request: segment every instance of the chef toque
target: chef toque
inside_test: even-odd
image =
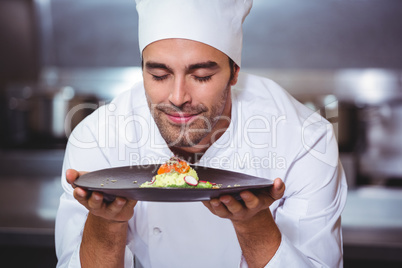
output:
[[[146,46],[156,41],[164,39],[175,38],[189,39],[207,44],[223,52],[229,57],[240,67],[241,61],[241,55],[243,34],[242,33],[242,23],[250,11],[252,4],[252,0],[136,0],[139,19],[139,45],[141,54]]]

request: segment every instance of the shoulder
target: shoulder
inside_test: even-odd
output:
[[[98,119],[102,120],[106,116],[129,116],[141,112],[148,107],[146,101],[145,92],[142,80],[133,85],[130,89],[123,92],[116,96],[111,102],[101,106],[91,114],[88,119],[93,120]]]
[[[261,113],[279,116],[285,115],[289,120],[293,119],[297,121],[303,121],[310,117],[314,112],[305,106],[297,100],[276,82],[268,78],[260,76],[244,73],[240,73],[238,82],[233,89],[233,93],[238,102],[253,109],[255,113]]]
[[[326,148],[330,145],[331,152],[336,151],[336,145],[333,128],[331,124],[317,112],[312,110],[301,103],[278,84],[268,78],[242,73],[233,91],[235,99],[237,103],[237,112],[242,115],[241,119],[245,122],[243,128],[253,125],[248,122],[254,123],[257,129],[268,125],[273,144],[278,144],[276,149],[288,151],[282,153],[288,155],[301,155],[312,149],[320,146]]]
[[[117,96],[109,103],[107,108],[114,114],[125,115],[130,115],[143,109],[148,107],[146,101],[145,90],[143,86],[143,81],[139,81],[132,86],[132,88],[122,93]]]
[[[97,132],[102,126],[109,125],[118,120],[126,120],[131,116],[144,114],[149,111],[147,104],[142,80],[133,85],[130,89],[123,92],[116,96],[113,100],[108,103],[99,103],[99,106],[88,116],[77,125],[73,132],[85,133],[92,132]]]

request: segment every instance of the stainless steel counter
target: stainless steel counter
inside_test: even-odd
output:
[[[0,181],[0,189],[2,189],[0,197],[0,209],[1,213],[0,222],[0,245],[29,246],[54,246],[54,222],[59,202],[59,198],[62,192],[60,181],[60,177],[38,177],[34,176],[28,177],[9,176],[7,177],[2,177]]]
[[[60,181],[60,176],[64,151],[62,150],[21,150],[19,151],[0,151],[0,242],[0,246],[25,246],[54,247],[54,224],[60,196],[62,192]]]
[[[342,216],[342,220],[344,244],[345,258],[351,259],[372,260],[384,260],[401,263],[402,265],[402,232],[402,189],[378,187],[364,187],[349,191],[347,203]]]

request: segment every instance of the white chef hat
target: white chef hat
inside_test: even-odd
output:
[[[139,45],[141,54],[146,46],[158,40],[173,38],[177,38],[188,39],[201,42],[211,46],[221,51],[233,60],[239,67],[241,63],[242,37],[242,23],[250,11],[253,0],[136,0],[139,19]]]

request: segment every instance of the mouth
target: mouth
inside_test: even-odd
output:
[[[180,125],[184,124],[188,124],[195,120],[199,115],[199,113],[195,114],[177,113],[165,113],[165,114],[170,122],[174,124]]]

